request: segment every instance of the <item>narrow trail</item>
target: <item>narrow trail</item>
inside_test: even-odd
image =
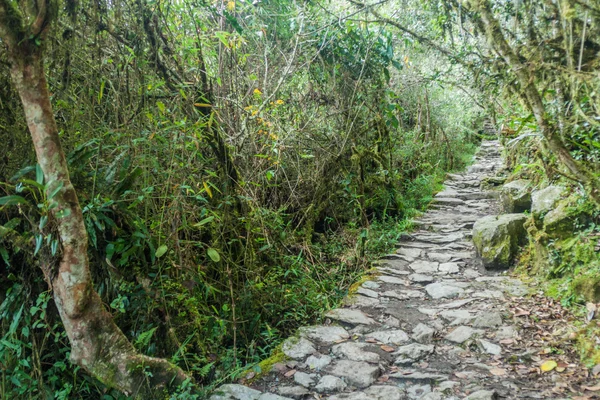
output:
[[[519,322],[519,315],[514,312],[517,302],[546,301],[522,299],[529,289],[519,280],[482,270],[471,241],[471,232],[474,222],[483,216],[496,214],[499,207],[495,192],[481,191],[481,179],[493,174],[502,167],[498,141],[483,142],[474,164],[465,173],[449,175],[445,190],[437,195],[431,209],[417,221],[418,229],[403,240],[395,254],[386,257],[377,264],[377,277],[363,283],[353,295],[346,299],[344,307],[327,312],[326,325],[301,328],[297,337],[288,339],[283,346],[284,353],[293,360],[277,364],[271,373],[252,384],[253,389],[240,385],[224,385],[210,400],[280,400],[285,399],[386,400],[416,399],[425,400],[456,399],[484,400],[499,399],[565,399],[571,396],[563,393],[572,383],[555,372],[532,371],[543,359],[538,350],[518,345],[532,337],[527,325]],[[523,316],[532,310],[522,310]]]

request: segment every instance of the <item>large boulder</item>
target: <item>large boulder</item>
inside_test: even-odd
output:
[[[565,188],[558,186],[549,186],[544,189],[532,192],[532,200],[531,211],[536,217],[546,213],[553,209],[562,197]]]
[[[503,185],[501,191],[501,198],[504,212],[509,213],[519,213],[530,210],[531,206],[531,190],[530,192],[531,183],[529,180],[519,179]]]
[[[527,216],[523,214],[504,214],[497,216],[488,216],[479,220],[474,224],[473,233],[473,241],[478,254],[481,258],[486,269],[508,269],[520,246],[526,242],[527,234],[524,224],[527,220]]]

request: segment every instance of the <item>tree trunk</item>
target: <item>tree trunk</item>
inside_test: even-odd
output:
[[[488,0],[473,0],[471,3],[479,14],[487,39],[503,58],[505,63],[516,76],[521,87],[522,95],[534,116],[540,131],[548,143],[549,148],[562,164],[582,183],[587,186],[589,195],[596,203],[600,205],[600,182],[597,177],[577,161],[573,157],[564,143],[555,125],[549,120],[542,97],[534,83],[535,76],[529,72],[529,67],[523,64],[504,36],[499,22],[495,19]]]
[[[111,315],[104,308],[101,299],[93,287],[87,252],[88,238],[76,192],[70,180],[66,159],[60,143],[58,131],[52,108],[43,66],[43,51],[39,44],[48,21],[46,9],[51,4],[45,3],[30,29],[24,29],[20,14],[9,0],[0,0],[0,37],[7,47],[12,81],[19,94],[38,160],[46,181],[46,195],[58,191],[50,201],[58,205],[50,211],[56,223],[62,251],[58,268],[52,263],[42,268],[46,280],[51,288],[55,302],[71,345],[71,360],[109,387],[114,387],[130,395],[140,395],[149,398],[161,397],[161,389],[181,384],[187,377],[181,369],[164,360],[149,357],[139,354],[114,322]],[[43,20],[38,26],[40,15]]]

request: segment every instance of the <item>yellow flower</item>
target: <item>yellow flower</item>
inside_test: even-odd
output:
[[[235,1],[229,1],[227,4],[227,9],[230,11],[234,11],[236,6]]]
[[[285,104],[283,103],[285,102],[281,99],[277,99],[279,100],[276,100],[276,104],[279,105]]]
[[[254,89],[253,94],[254,92],[254,95],[260,96],[262,93],[259,89],[255,88],[257,89]]]

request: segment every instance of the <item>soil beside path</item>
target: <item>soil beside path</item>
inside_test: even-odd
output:
[[[332,310],[326,314],[328,324],[301,328],[297,337],[288,339],[282,348],[291,361],[276,364],[272,372],[249,387],[241,385],[223,385],[210,400],[267,400],[300,399],[354,400],[529,399],[592,399],[595,381],[588,370],[581,366],[569,340],[573,336],[568,322],[571,316],[556,303],[540,295],[530,296],[531,290],[517,279],[481,270],[471,240],[471,232],[474,222],[483,216],[496,214],[498,207],[495,193],[480,190],[481,179],[497,172],[502,166],[498,141],[483,142],[475,162],[465,173],[449,175],[445,190],[437,195],[431,209],[417,221],[419,228],[400,243],[397,252],[378,262],[376,278],[363,283],[354,295],[347,299],[343,308]]]

